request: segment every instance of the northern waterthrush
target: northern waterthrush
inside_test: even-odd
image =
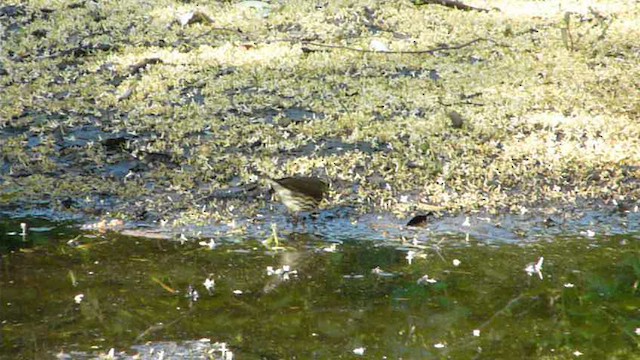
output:
[[[308,177],[294,176],[280,179],[267,179],[279,199],[288,209],[292,213],[296,215],[300,212],[313,212],[317,210],[319,205],[328,189],[328,185],[323,181],[315,177]]]

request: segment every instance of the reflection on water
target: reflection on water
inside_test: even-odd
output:
[[[256,238],[232,243],[216,240],[216,248],[198,245],[198,241],[184,243],[142,239],[112,235],[80,234],[71,228],[31,221],[30,225],[41,231],[19,236],[19,221],[0,224],[0,286],[1,356],[11,358],[47,358],[59,353],[90,354],[106,353],[111,347],[130,355],[169,343],[207,353],[193,344],[203,338],[226,343],[238,359],[331,358],[423,359],[448,357],[458,359],[572,358],[583,353],[585,358],[633,357],[640,345],[640,243],[634,235],[564,237],[525,244],[498,244],[457,237],[436,237],[418,245],[351,240],[335,245],[318,238],[299,234],[281,234],[280,249],[268,249]]]

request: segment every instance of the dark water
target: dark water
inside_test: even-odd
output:
[[[43,359],[62,354],[68,358],[88,358],[115,348],[117,357],[144,354],[164,348],[164,358],[198,358],[207,354],[198,339],[225,343],[237,359],[385,359],[564,359],[575,358],[598,359],[632,359],[640,356],[640,236],[631,234],[606,236],[564,236],[521,244],[466,240],[464,236],[434,236],[418,245],[359,240],[345,241],[333,248],[320,238],[302,234],[281,234],[281,250],[265,246],[257,238],[220,243],[213,251],[195,241],[184,243],[133,238],[116,235],[80,234],[73,226],[28,220],[32,230],[23,238],[18,221],[0,222],[0,315],[1,329],[0,358]],[[541,272],[528,275],[524,267],[537,261],[544,256]],[[289,264],[288,280],[281,274],[268,275],[267,266],[280,269]],[[210,295],[202,283],[209,277],[215,280],[215,288]],[[200,294],[197,300],[187,295],[190,286]],[[187,349],[189,355],[178,355],[176,348]],[[416,252],[410,264],[407,258],[408,250]],[[79,304],[73,300],[79,293],[85,295]],[[207,355],[218,359],[220,351]]]

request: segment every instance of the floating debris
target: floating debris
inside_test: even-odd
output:
[[[472,333],[473,336],[475,337],[479,337],[480,335],[480,330],[478,329],[474,329]]]
[[[189,241],[187,237],[182,233],[181,232],[179,240],[181,245],[185,245],[183,244]]]
[[[410,266],[411,265],[416,253],[415,251],[411,250],[410,249],[405,257],[405,258]]]
[[[84,294],[79,294],[74,297],[74,300],[76,304],[80,304],[82,302],[84,298]]]
[[[343,275],[343,278],[348,279],[360,279],[364,278],[364,275],[360,274],[351,274],[347,275]]]
[[[437,280],[433,278],[431,278],[427,275],[426,274],[417,280],[417,284],[422,285],[428,283],[432,284],[437,282]]]
[[[80,246],[81,245],[77,240],[82,236],[76,236],[76,237],[67,241],[66,243],[69,247],[76,248]]]
[[[219,351],[223,360],[232,360],[233,358],[233,352],[227,348],[227,347],[226,343],[222,342],[222,343],[217,342],[212,345],[216,347],[216,351]]]
[[[117,219],[113,219],[109,221],[105,219],[98,222],[87,224],[81,226],[81,230],[96,230],[100,232],[105,232],[108,230],[122,230],[125,224],[123,220]]]
[[[462,262],[458,259],[453,259],[453,261],[452,262],[455,267],[458,267],[461,263]]]
[[[267,276],[271,276],[275,275],[280,277],[283,281],[285,281],[289,280],[291,275],[296,276],[298,274],[297,270],[291,270],[290,266],[288,265],[283,265],[282,268],[275,269],[271,266],[267,266]]]
[[[213,293],[215,289],[215,281],[212,274],[211,273],[203,283],[204,286],[210,295],[213,294]]]
[[[150,279],[160,285],[163,289],[172,294],[174,294],[178,293],[178,291],[172,288],[159,279],[153,276]]]
[[[185,296],[189,298],[192,302],[195,302],[199,300],[199,294],[197,290],[191,285],[189,285]]]
[[[433,345],[435,346],[433,347],[440,349],[444,348],[446,345],[443,343],[437,343]]]
[[[210,239],[209,242],[203,241],[199,242],[199,245],[207,247],[211,250],[214,250],[217,245],[214,240],[215,239]]]
[[[534,273],[538,275],[541,280],[543,279],[542,268],[543,263],[544,259],[543,257],[540,257],[536,263],[532,263],[526,266],[524,270],[526,271],[529,276],[532,276]]]
[[[321,250],[325,252],[333,253],[337,251],[337,244],[333,243],[335,244],[331,244],[329,247],[325,247]]]
[[[382,277],[392,277],[395,275],[392,273],[386,272],[381,269],[379,268],[381,267],[377,267],[371,270],[372,275],[373,274]]]
[[[361,347],[353,349],[353,353],[360,356],[364,355],[366,348],[364,347]]]
[[[575,285],[572,283],[565,283],[563,286],[566,288],[574,288]]]

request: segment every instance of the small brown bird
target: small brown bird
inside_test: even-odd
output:
[[[323,181],[315,177],[311,177],[294,176],[280,179],[275,179],[267,178],[268,182],[275,192],[279,199],[288,209],[292,214],[296,215],[301,211],[312,212],[317,210],[319,205],[328,189],[328,185]]]

